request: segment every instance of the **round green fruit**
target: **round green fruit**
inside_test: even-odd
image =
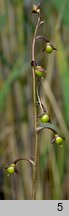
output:
[[[7,169],[8,174],[12,174],[15,173],[15,164],[11,164]]]
[[[49,118],[48,114],[43,114],[40,119],[42,123],[46,123],[49,122]]]
[[[46,43],[46,52],[48,53],[52,53],[53,49],[52,45],[50,43]]]
[[[62,137],[57,135],[55,140],[56,144],[60,144],[61,145],[63,141],[63,138]]]
[[[45,70],[40,66],[36,66],[35,70],[35,74],[40,77],[41,77],[45,74]]]

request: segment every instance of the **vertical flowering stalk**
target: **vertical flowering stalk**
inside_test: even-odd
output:
[[[36,200],[37,185],[38,177],[38,170],[39,152],[39,147],[38,138],[39,132],[40,132],[45,129],[48,129],[52,131],[54,135],[52,140],[51,141],[52,144],[55,143],[59,145],[60,146],[62,146],[62,144],[65,139],[65,138],[60,135],[53,127],[47,108],[43,103],[40,96],[39,91],[39,87],[43,78],[46,74],[47,72],[42,66],[37,64],[35,60],[35,44],[36,40],[41,39],[43,39],[45,42],[45,46],[43,50],[44,51],[45,51],[49,54],[50,54],[55,50],[57,50],[56,47],[54,47],[46,37],[42,35],[38,35],[37,37],[37,33],[39,26],[43,24],[44,22],[45,21],[41,21],[41,17],[40,4],[36,5],[33,5],[33,7],[32,12],[38,15],[37,20],[37,21],[34,34],[33,36],[32,47],[32,59],[31,63],[32,69],[33,89],[33,99],[34,117],[34,161],[33,161],[30,159],[25,157],[19,158],[12,163],[8,166],[5,167],[6,170],[8,175],[13,174],[15,173],[19,175],[19,172],[16,165],[19,163],[17,162],[24,161],[29,162],[29,164],[31,164],[33,168],[33,176],[32,193],[32,199],[35,200]],[[41,110],[41,114],[37,116],[37,105],[35,104],[38,104]],[[38,85],[36,88],[36,80],[38,76],[38,79],[41,78],[38,83]],[[38,118],[40,118],[40,123],[41,121],[42,125],[38,127]],[[37,97],[36,99],[36,95],[37,93]],[[37,100],[38,98],[38,102]]]
[[[36,68],[32,67],[33,83],[33,100],[34,116],[34,149],[35,147],[34,152],[34,159],[33,174],[33,179],[32,194],[32,199],[35,200],[36,198],[37,183],[38,173],[38,133],[36,132],[37,124],[37,115],[36,100],[36,80],[35,69]],[[41,20],[40,16],[41,18],[40,13],[40,9],[39,5],[37,6],[33,6],[33,10],[32,11],[33,13],[37,13],[38,14],[38,18],[34,34],[32,44],[32,62],[35,62],[35,58],[34,54],[35,48],[35,44],[37,31],[40,24],[40,18]]]

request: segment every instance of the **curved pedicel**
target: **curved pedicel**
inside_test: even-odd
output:
[[[25,161],[26,161],[33,165],[34,163],[35,162],[30,159],[28,159],[23,157],[21,158],[20,158],[14,161],[13,163],[15,164],[22,160]]]
[[[57,50],[57,48],[53,46],[50,42],[46,37],[42,35],[38,35],[36,38],[36,40],[39,39],[43,39],[46,43],[50,43],[50,44],[53,49],[53,50]],[[44,48],[42,51],[44,51],[46,49]]]
[[[40,98],[39,93],[39,87],[43,78],[39,81],[37,88],[37,92],[38,104],[39,104],[42,111],[42,113],[38,115],[38,118],[40,118],[41,122],[45,123],[44,124],[48,122],[51,123],[51,122],[47,109],[43,104]]]
[[[64,139],[65,141],[65,138],[63,137],[58,133],[57,132],[54,128],[53,129],[51,124],[51,126],[47,126],[47,123],[46,125],[39,127],[36,129],[36,132],[40,132],[44,129],[48,129],[54,132],[54,136],[51,142],[52,145],[54,142],[59,145],[61,145]]]
[[[56,134],[57,133],[56,130],[49,126],[47,126],[47,123],[46,125],[38,127],[36,130],[36,132],[39,132],[43,130],[44,129],[48,129],[52,131]]]
[[[44,77],[42,77],[38,84],[37,88],[37,92],[38,104],[39,104],[42,111],[42,113],[47,112],[47,109],[43,104],[40,98],[39,93],[39,89],[41,82],[43,78]]]
[[[39,132],[43,130],[44,129],[48,129],[54,132],[55,136],[57,134],[65,140],[65,138],[60,135],[57,131],[57,130],[53,128],[52,124],[49,124],[47,125],[46,123],[46,125],[42,126],[36,128],[36,132]],[[48,125],[49,125],[50,125],[49,127]]]
[[[25,161],[29,162],[30,164],[34,165],[34,161],[33,161],[30,159],[28,159],[24,157],[20,158],[16,160],[12,163],[5,167],[5,168],[7,171],[8,175],[13,174],[15,173],[19,175],[19,172],[16,166],[17,163],[22,160]]]

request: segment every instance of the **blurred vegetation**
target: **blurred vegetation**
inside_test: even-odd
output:
[[[32,3],[37,4],[39,1],[23,0],[0,0],[0,199],[18,200],[23,199],[31,199],[32,183],[32,170],[30,166],[25,162],[21,162],[17,165],[20,171],[20,176],[14,175],[8,177],[4,169],[5,166],[20,157],[25,156],[33,158],[34,150],[34,139],[33,135],[34,131],[33,118],[33,110],[32,87],[31,57],[31,47],[33,34],[37,18],[31,13]],[[53,45],[57,47],[57,52],[50,55],[45,54],[42,53],[42,49],[44,45],[40,40],[36,45],[35,53],[36,59],[43,67],[47,69],[47,74],[46,78],[43,82],[41,88],[41,96],[45,104],[47,105],[53,124],[57,126],[60,132],[65,138],[63,148],[51,144],[51,140],[53,135],[52,132],[44,130],[39,137],[40,151],[39,170],[39,174],[37,194],[37,199],[69,199],[69,130],[69,0],[45,0],[41,2],[42,16],[45,21],[44,25],[40,28],[39,32],[47,37],[51,41]]]

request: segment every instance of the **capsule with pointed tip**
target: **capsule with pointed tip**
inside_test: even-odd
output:
[[[61,145],[63,143],[63,139],[60,135],[56,134],[55,137],[55,143]]]
[[[50,121],[49,116],[46,112],[45,114],[43,114],[40,118],[41,122],[45,124],[46,123]]]
[[[52,53],[53,51],[53,47],[48,41],[46,44],[46,52],[48,53]]]
[[[35,74],[40,77],[43,77],[44,76],[46,72],[45,69],[40,66],[36,66],[35,69]]]
[[[15,173],[15,164],[12,164],[8,166],[7,171],[8,174],[12,174]]]

